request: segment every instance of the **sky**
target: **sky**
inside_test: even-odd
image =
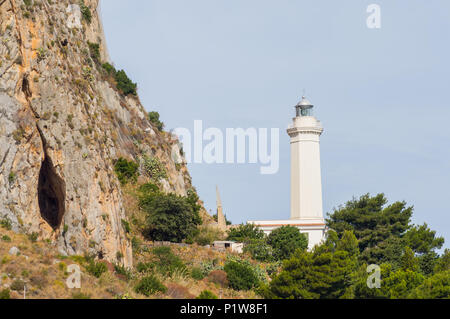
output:
[[[304,92],[314,105],[314,114],[322,123],[325,130],[321,138],[321,155],[324,215],[355,197],[369,193],[373,195],[384,193],[390,202],[403,201],[414,208],[413,223],[418,224],[426,223],[447,241],[444,247],[450,247],[450,210],[447,201],[450,191],[450,104],[448,94],[450,87],[450,2],[446,0],[341,0],[244,0],[102,0],[101,9],[109,54],[116,68],[124,69],[137,84],[140,98],[146,110],[159,112],[167,130],[181,127],[193,129],[195,120],[203,120],[203,127],[228,128],[280,128],[280,169],[276,175],[260,175],[260,164],[188,164],[195,186],[207,209],[216,212],[215,186],[219,186],[225,214],[234,224],[252,220],[288,219],[290,215],[290,144],[286,129],[295,114],[294,108]],[[367,27],[368,6],[373,3],[380,5],[381,28],[371,29]]]

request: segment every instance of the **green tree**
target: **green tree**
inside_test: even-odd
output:
[[[290,259],[284,260],[281,273],[273,279],[269,285],[261,289],[261,293],[265,298],[300,299],[333,298],[349,298],[353,297],[353,286],[355,281],[354,274],[357,268],[356,239],[351,233],[347,233],[340,244],[337,234],[331,230],[329,236],[325,244],[318,246],[311,252],[301,249],[297,249]]]
[[[425,277],[420,273],[409,269],[405,270],[401,269],[394,272],[391,272],[388,276],[384,275],[381,286],[381,292],[385,298],[394,299],[402,299],[407,298],[411,291],[419,286],[423,283]]]
[[[405,234],[404,238],[407,246],[411,248],[415,253],[422,254],[426,254],[436,249],[440,249],[444,243],[444,237],[436,237],[436,232],[429,229],[426,223],[424,225],[418,226],[414,226],[408,230]]]
[[[132,82],[127,75],[124,70],[118,70],[115,75],[115,79],[117,83],[117,87],[124,95],[128,95],[131,94],[136,96],[137,94],[137,84]]]
[[[390,256],[386,253],[392,253],[392,251],[400,247],[388,247],[392,244],[399,245],[398,239],[408,230],[413,208],[407,207],[405,202],[396,202],[386,207],[387,201],[383,193],[373,197],[368,194],[357,199],[354,199],[346,203],[346,205],[334,211],[327,220],[328,226],[340,235],[346,230],[352,230],[358,240],[362,260],[368,263],[375,263],[390,262]]]
[[[409,296],[410,298],[421,299],[450,299],[450,271],[445,271],[436,274],[424,280],[422,284],[418,286],[413,290]]]
[[[242,224],[237,227],[233,228],[231,228],[228,232],[228,240],[233,241],[246,243],[252,240],[258,239],[262,239],[265,237],[264,233],[261,229],[256,226],[252,224]]]
[[[407,247],[406,247],[404,252],[401,258],[401,269],[405,271],[410,270],[416,272],[419,270],[418,260],[416,258],[411,248]]]
[[[157,192],[142,195],[140,202],[140,208],[146,212],[146,226],[143,234],[149,239],[159,241],[181,242],[186,239],[195,235],[197,231],[197,225],[201,224],[201,219],[198,213],[187,198],[171,194],[165,194]]]
[[[249,290],[257,286],[258,286],[259,282],[258,277],[250,266],[236,261],[228,261],[224,267],[224,271],[226,272],[230,287],[236,290]]]
[[[446,249],[443,255],[437,260],[434,270],[435,273],[447,271],[450,271],[450,249]]]
[[[161,121],[160,120],[160,115],[158,112],[152,111],[154,112],[149,112],[148,117],[150,122],[154,124],[157,128],[159,131],[163,131],[164,127],[164,123]]]
[[[272,231],[268,237],[267,242],[273,249],[273,254],[276,260],[281,260],[286,259],[290,257],[297,249],[306,249],[308,245],[308,241],[305,235],[300,233],[299,229],[295,227],[291,226],[283,226]]]

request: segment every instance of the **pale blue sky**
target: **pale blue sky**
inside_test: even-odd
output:
[[[289,219],[290,171],[289,140],[285,130],[294,115],[294,108],[304,89],[315,106],[315,114],[326,128],[321,140],[324,210],[328,212],[355,196],[384,192],[390,201],[404,200],[415,207],[414,223],[427,223],[450,242],[450,211],[447,197],[450,193],[450,107],[448,94],[450,90],[450,2],[446,0],[370,0],[323,1],[265,0],[102,0],[102,12],[110,55],[117,68],[124,68],[139,87],[139,95],[146,109],[159,111],[168,129],[179,127],[193,128],[193,120],[203,120],[204,127],[258,127],[280,127],[280,172],[270,176],[259,175],[259,165],[219,165],[191,164],[190,171],[195,185],[207,208],[215,211],[215,185],[219,184],[225,212],[234,223],[257,219]],[[366,28],[366,7],[372,3],[381,4],[382,28],[377,30]]]

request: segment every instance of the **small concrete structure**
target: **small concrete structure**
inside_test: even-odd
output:
[[[232,252],[241,253],[243,253],[244,244],[242,243],[237,243],[233,241],[215,241],[213,244],[213,248],[214,248],[221,251],[226,251],[227,249],[231,249]]]

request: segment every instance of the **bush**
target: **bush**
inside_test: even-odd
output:
[[[158,292],[166,293],[167,289],[155,276],[154,277],[153,275],[142,278],[136,286],[135,289],[136,292],[144,295],[148,297]]]
[[[7,235],[3,235],[1,239],[6,242],[11,242],[11,238]]]
[[[127,281],[131,279],[132,277],[132,271],[124,266],[118,264],[114,264],[114,269],[116,274],[120,276]]]
[[[106,71],[106,73],[110,75],[115,76],[116,72],[116,70],[114,66],[109,63],[108,64],[107,62],[102,64],[102,68]]]
[[[195,299],[218,299],[218,298],[215,294],[208,290],[205,290],[200,293],[200,295]]]
[[[249,253],[251,255],[253,259],[264,262],[269,262],[273,260],[273,250],[271,246],[267,244],[266,240],[261,240],[255,239],[257,240],[252,240],[248,242],[247,243],[244,247],[244,251],[245,253]]]
[[[11,230],[12,228],[12,224],[10,220],[11,219],[5,218],[0,220],[0,227],[1,227],[7,230]]]
[[[230,287],[236,290],[249,290],[259,285],[259,281],[257,276],[251,267],[242,263],[235,261],[230,261],[226,263],[224,268],[225,272],[226,272]]]
[[[273,248],[274,256],[277,260],[282,260],[287,259],[298,249],[306,249],[308,245],[307,237],[299,232],[298,228],[291,226],[284,226],[274,230],[268,237],[267,241],[269,245]]]
[[[96,262],[93,260],[91,260],[86,268],[87,272],[96,277],[96,278],[100,278],[102,274],[108,271],[108,269],[105,263],[100,262]]]
[[[121,222],[124,230],[127,234],[131,232],[131,228],[129,222],[123,219],[122,218]]]
[[[200,280],[204,279],[205,276],[201,268],[197,267],[195,267],[191,269],[191,277],[196,280]]]
[[[23,291],[26,284],[23,280],[17,279],[11,284],[10,288],[11,290],[20,292]]]
[[[137,95],[137,84],[132,82],[127,75],[124,70],[119,70],[121,71],[117,71],[115,75],[115,79],[117,83],[117,88],[125,95],[130,95],[128,94]]]
[[[137,163],[132,161],[129,161],[121,157],[116,162],[114,166],[114,170],[121,184],[124,185],[128,183],[130,181],[135,182],[137,181],[138,171],[138,167],[139,167]]]
[[[140,200],[140,206],[146,214],[146,226],[144,230],[144,236],[155,241],[160,241],[181,242],[189,237],[193,237],[197,230],[197,225],[201,224],[201,219],[198,213],[186,197],[181,197],[174,194],[151,193],[149,194],[143,194]]]
[[[209,245],[210,245],[215,241],[223,239],[223,234],[219,229],[212,227],[206,226],[203,226],[199,227],[198,232],[194,238],[194,242],[202,246]]]
[[[182,272],[186,270],[186,267],[181,259],[173,253],[170,247],[157,247],[153,249],[153,253],[155,260],[153,264],[158,272],[165,276],[169,276],[173,274],[177,270]]]
[[[35,242],[36,242],[39,236],[39,234],[35,232],[34,232],[30,234],[29,233],[28,237],[30,241],[34,243]]]
[[[100,46],[98,43],[94,43],[88,42],[88,43],[90,54],[91,57],[94,62],[99,63],[100,61]]]
[[[157,185],[150,183],[146,183],[139,187],[139,191],[143,196],[143,197],[158,193],[159,191],[159,189]]]
[[[227,287],[229,284],[228,277],[226,272],[222,270],[213,270],[208,276],[208,281],[219,285],[222,287]]]
[[[4,289],[0,291],[0,299],[10,299],[10,290],[8,289]]]
[[[147,176],[151,178],[153,181],[158,182],[162,179],[167,177],[167,173],[165,168],[163,164],[160,162],[158,158],[154,157],[152,157],[144,156],[142,159],[144,170]]]
[[[154,270],[155,266],[155,264],[153,263],[147,263],[139,262],[136,267],[136,270],[140,273],[144,273],[149,272]]]
[[[84,0],[81,0],[80,3],[80,7],[83,19],[87,21],[89,23],[91,23],[92,19],[92,14],[89,8],[85,3]]]
[[[252,224],[242,224],[235,228],[231,228],[228,232],[228,240],[240,242],[248,242],[252,240],[259,239],[263,239],[265,236],[263,231],[256,226]]]
[[[72,294],[72,299],[78,299],[80,300],[91,299],[91,296],[89,294],[85,294],[81,292],[77,292]]]
[[[164,123],[160,121],[160,115],[158,112],[152,111],[154,112],[149,112],[148,117],[150,122],[154,124],[157,128],[159,131],[163,131],[164,127]]]

